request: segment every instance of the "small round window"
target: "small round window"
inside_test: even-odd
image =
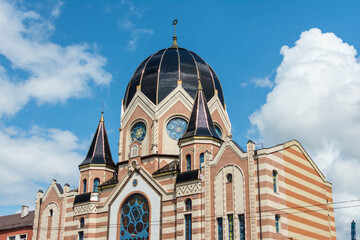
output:
[[[221,139],[222,137],[222,133],[220,127],[219,128],[216,124],[214,127],[215,127],[215,130],[217,134]]]
[[[144,123],[142,122],[138,122],[132,127],[131,132],[131,141],[138,140],[136,141],[142,142],[145,137],[146,133],[146,127]]]
[[[187,121],[181,118],[174,118],[168,122],[167,127],[167,132],[170,137],[175,140],[179,140],[182,137],[186,130],[187,126]]]

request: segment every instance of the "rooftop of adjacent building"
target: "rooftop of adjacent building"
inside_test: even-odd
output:
[[[35,211],[29,211],[29,210],[28,206],[23,206],[22,209],[21,213],[11,215],[1,216],[0,217],[0,231],[14,229],[26,227],[31,227],[33,226],[34,216]]]

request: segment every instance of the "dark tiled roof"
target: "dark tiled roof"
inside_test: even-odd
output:
[[[220,140],[219,136],[217,134],[212,120],[202,88],[200,81],[199,85],[192,111],[187,129],[185,133],[180,140],[181,140],[197,136],[198,137],[211,137]]]
[[[189,181],[195,180],[199,179],[199,170],[197,169],[198,170],[194,170],[188,171],[178,174],[176,180],[176,184]]]
[[[85,159],[79,166],[81,166],[89,164],[105,164],[109,166],[114,167],[116,166],[112,158],[109,144],[107,136],[103,118],[103,115],[102,115],[98,126],[94,136],[91,144],[89,150]]]
[[[79,203],[90,202],[91,194],[91,192],[87,193],[80,194],[75,196],[74,203],[75,204]]]
[[[231,140],[241,151],[241,152],[245,153],[247,151],[242,150],[244,149],[236,142],[237,141]]]
[[[224,107],[224,98],[222,88],[219,80],[213,69],[200,57],[195,53],[183,48],[179,48],[171,48],[163,49],[150,56],[143,61],[136,70],[127,87],[124,98],[123,104],[126,109],[137,91],[137,86],[141,86],[141,92],[151,101],[156,105],[168,96],[178,85],[178,80],[182,80],[182,86],[187,93],[193,98],[195,97],[199,78],[201,78],[201,82],[204,87],[204,91],[206,99],[209,100],[214,96],[215,90],[217,90],[219,99]]]
[[[56,185],[60,193],[63,194],[63,190],[62,186],[58,183],[56,183]]]
[[[33,226],[34,216],[34,212],[36,211],[29,211],[29,214],[26,216],[22,218],[20,213],[18,214],[3,216],[0,217],[0,230],[6,230],[19,228],[24,227],[31,227]]]
[[[161,168],[153,173],[153,175],[155,175],[159,174],[173,171],[177,169],[176,167],[176,163],[177,162],[173,161],[172,162],[168,164],[162,168]]]
[[[102,184],[101,183],[100,188],[103,187],[110,185],[117,184],[118,182],[118,180],[115,175],[114,177],[106,181]]]

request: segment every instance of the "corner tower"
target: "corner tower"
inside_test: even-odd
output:
[[[78,193],[97,192],[99,185],[114,177],[116,170],[116,166],[112,158],[109,144],[106,132],[104,121],[103,112],[98,125],[91,144],[86,157],[83,161],[79,166],[80,174],[79,182],[79,186]]]

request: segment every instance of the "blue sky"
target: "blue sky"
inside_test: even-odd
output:
[[[359,150],[355,149],[359,143],[360,126],[359,113],[360,79],[359,60],[356,50],[360,48],[360,13],[360,2],[356,1],[151,1],[14,1],[0,0],[0,156],[1,180],[4,186],[0,203],[0,216],[16,212],[23,203],[34,207],[37,189],[45,190],[54,177],[63,185],[66,181],[73,187],[77,187],[77,166],[85,156],[99,119],[101,110],[104,102],[105,121],[113,157],[117,160],[118,129],[120,125],[121,102],[127,84],[138,65],[148,56],[161,49],[171,46],[173,32],[172,19],[180,19],[177,26],[178,44],[200,55],[216,72],[222,84],[228,113],[232,124],[233,137],[241,146],[245,146],[248,139],[270,146],[293,139],[299,140],[330,181],[334,184],[334,202],[360,199],[360,192],[355,184],[360,178],[357,173],[360,169]],[[338,236],[349,237],[350,221],[357,218],[360,212],[358,208],[352,207],[347,210],[338,209],[336,217]]]

